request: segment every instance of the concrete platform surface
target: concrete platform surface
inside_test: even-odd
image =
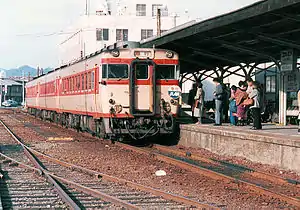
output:
[[[193,124],[181,125],[181,131],[179,144],[187,147],[202,148],[206,149],[214,153],[225,155],[243,157],[255,162],[272,165],[284,169],[292,170],[300,174],[300,135],[298,135],[298,126],[279,126],[272,124],[266,124],[263,126],[263,130],[251,130],[250,126],[240,127],[225,125],[216,127],[210,124],[197,125]]]

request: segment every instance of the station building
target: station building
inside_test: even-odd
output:
[[[6,100],[8,100],[10,99],[15,101],[21,104],[23,100],[22,94],[23,95],[22,87],[22,83],[20,82],[9,79],[5,79],[1,78],[0,81],[0,104]]]
[[[86,14],[82,16],[72,25],[66,30],[73,32],[62,39],[59,47],[60,51],[60,59],[59,64],[64,65],[77,59],[95,52],[105,47],[120,41],[139,41],[153,36],[157,34],[159,30],[162,34],[166,31],[189,20],[186,12],[181,16],[169,9],[171,1],[167,0],[126,0],[122,1],[114,0],[104,0],[96,5],[91,5],[92,9],[88,10]],[[160,23],[158,23],[157,12],[159,8],[160,10]]]

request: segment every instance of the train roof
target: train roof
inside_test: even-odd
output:
[[[32,81],[37,79],[46,75],[62,69],[80,62],[91,58],[105,52],[111,52],[118,49],[127,49],[140,48],[140,44],[139,42],[135,42],[129,41],[127,42],[117,42],[104,48],[88,55],[77,60],[61,66],[46,73],[39,76],[34,77]]]

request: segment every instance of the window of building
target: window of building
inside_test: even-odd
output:
[[[153,17],[158,15],[157,14],[158,9],[161,9],[161,16],[163,17],[167,17],[168,15],[168,9],[167,7],[163,7],[163,5],[161,4],[153,4],[152,7],[152,15]]]
[[[141,40],[146,39],[153,36],[153,30],[151,29],[142,29],[141,32]]]
[[[275,93],[276,91],[276,76],[267,76],[266,79],[266,92],[269,93]]]
[[[128,70],[129,68],[127,64],[103,64],[102,73],[102,78],[117,79],[124,79],[128,78]]]
[[[109,39],[109,29],[103,29],[97,28],[96,31],[96,40],[99,41],[108,41]]]
[[[146,4],[137,4],[136,7],[136,16],[146,16]]]
[[[116,41],[128,41],[128,29],[117,29],[116,32]]]

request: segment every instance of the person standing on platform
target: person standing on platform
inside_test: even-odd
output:
[[[237,111],[236,115],[238,118],[238,120],[237,125],[241,126],[245,125],[246,117],[247,117],[246,114],[247,107],[242,103],[248,98],[248,94],[246,93],[247,89],[247,83],[243,81],[240,81],[239,83],[239,87],[236,92],[235,95],[236,103],[237,107]]]
[[[230,91],[228,87],[224,84],[222,84],[223,90],[223,113],[222,113],[224,117],[223,120],[223,121],[227,123],[228,121],[229,123],[228,115],[229,109],[229,105]]]
[[[249,95],[249,99],[250,99],[254,100],[249,104],[253,104],[250,108],[252,112],[253,118],[253,125],[252,129],[254,130],[258,130],[262,129],[261,116],[261,109],[260,94],[259,85],[257,82],[253,82],[253,89],[251,93]]]
[[[298,107],[299,111],[298,118],[298,133],[300,136],[300,89],[299,87],[298,94]]]
[[[215,102],[215,122],[214,126],[218,126],[222,125],[222,121],[223,105],[223,87],[222,87],[220,79],[216,78],[212,81],[215,83],[216,87],[214,92]]]
[[[253,90],[253,86],[254,80],[253,82],[252,78],[248,78],[246,81],[248,86],[247,89],[246,93],[249,95]]]
[[[191,107],[192,114],[192,118],[194,121],[194,115],[195,101],[194,99],[197,92],[197,85],[195,82],[192,86],[192,88],[189,92],[188,99],[188,103]]]
[[[236,124],[236,118],[237,108],[236,103],[235,94],[237,90],[237,87],[233,85],[231,88],[231,94],[229,99],[229,103],[230,119],[230,125],[231,125],[235,126]]]
[[[198,81],[197,86],[198,84],[197,91],[195,98],[194,99],[195,101],[194,116],[199,119],[198,120],[197,124],[202,124],[203,111],[204,107],[204,99],[205,93],[203,89],[203,86],[201,82],[199,82]]]

